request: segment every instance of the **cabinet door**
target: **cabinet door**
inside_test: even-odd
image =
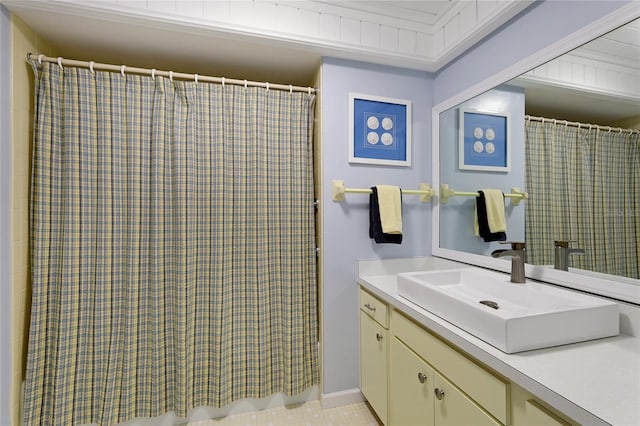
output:
[[[430,366],[396,338],[392,338],[390,345],[390,368],[389,372],[390,390],[389,424],[393,426],[416,426],[421,425],[434,426],[434,416],[433,405],[434,395],[433,391],[434,385],[434,373]]]
[[[446,379],[436,373],[434,380],[435,416],[435,423],[439,426],[463,426],[467,425],[472,426],[492,426],[501,424],[485,412],[479,406],[460,391]]]
[[[526,401],[525,405],[526,421],[526,425],[531,426],[545,425],[548,426],[568,426],[568,423],[550,413],[535,401],[533,399]]]
[[[361,391],[382,422],[387,424],[387,331],[366,314],[360,310],[360,379]]]
[[[391,334],[403,342],[441,374],[453,383],[480,406],[494,417],[504,424],[510,424],[508,405],[510,384],[486,370],[458,351],[453,349],[443,341],[425,330],[403,315],[394,313],[391,317]]]

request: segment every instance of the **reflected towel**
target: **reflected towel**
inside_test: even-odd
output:
[[[506,226],[504,202],[504,195],[500,190],[490,189],[479,190],[479,194],[476,198],[476,209],[474,217],[474,227],[476,236],[481,236],[485,242],[498,241],[506,241]]]
[[[380,217],[380,211],[378,195],[378,191],[376,187],[372,187],[371,190],[369,210],[369,217],[370,221],[369,226],[369,237],[373,239],[377,243],[387,243],[402,244],[402,234],[388,234],[383,232]]]

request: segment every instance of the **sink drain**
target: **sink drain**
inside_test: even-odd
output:
[[[483,300],[478,303],[480,303],[487,306],[497,310],[499,307],[498,303],[494,301],[484,300]]]

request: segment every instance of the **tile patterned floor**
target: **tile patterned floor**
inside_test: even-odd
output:
[[[319,401],[312,401],[300,405],[287,407],[279,407],[261,411],[234,415],[219,419],[194,422],[189,423],[189,426],[279,426],[283,425],[302,426],[382,426],[365,402],[323,410]]]

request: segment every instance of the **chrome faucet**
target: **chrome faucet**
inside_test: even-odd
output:
[[[569,254],[583,254],[586,252],[582,249],[576,248],[569,248],[569,244],[573,241],[556,240],[554,243],[554,268],[558,270],[568,271],[569,261]]]
[[[524,266],[525,262],[525,250],[526,244],[523,242],[501,242],[501,244],[511,244],[511,250],[506,249],[504,250],[496,250],[491,253],[491,256],[495,258],[506,257],[512,257],[511,272],[511,282],[516,283],[525,283],[525,270]]]

